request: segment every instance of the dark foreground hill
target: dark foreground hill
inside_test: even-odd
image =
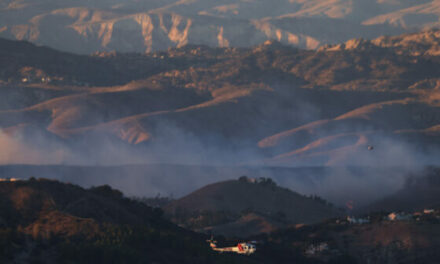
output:
[[[162,218],[161,211],[123,197],[122,193],[107,186],[85,189],[69,184],[65,184],[55,181],[32,179],[28,181],[0,182],[0,263],[7,263],[247,263],[247,260],[234,256],[220,256],[213,253],[205,241],[204,237],[178,227]]]
[[[180,199],[171,202],[164,207],[165,212],[177,223],[197,230],[230,236],[242,237],[265,232],[269,232],[281,227],[296,224],[304,223],[308,224],[315,223],[337,216],[343,213],[324,200],[316,196],[308,197],[299,194],[288,189],[279,187],[270,179],[254,179],[243,176],[238,180],[232,180],[208,185]]]
[[[330,220],[318,224],[292,227],[269,234],[260,235],[249,238],[257,241],[257,253],[250,256],[240,256],[232,254],[219,254],[212,251],[204,240],[208,237],[178,227],[162,218],[160,210],[151,208],[143,204],[123,197],[119,191],[104,186],[87,189],[54,181],[32,179],[28,181],[0,181],[0,263],[152,263],[254,263],[265,264],[294,263],[307,264],[342,263],[346,264],[365,263],[431,263],[437,263],[440,258],[437,248],[440,244],[439,211],[417,220],[389,221],[380,214],[370,214],[370,223],[362,224],[350,224],[342,218]],[[219,246],[230,245],[237,242],[219,237]]]
[[[310,263],[365,264],[380,264],[384,263],[395,264],[405,264],[424,263],[435,264],[440,262],[440,256],[438,249],[440,242],[440,214],[438,210],[436,214],[419,220],[411,219],[403,221],[390,221],[386,219],[386,215],[370,215],[370,222],[362,224],[350,224],[342,219],[321,224],[281,230],[265,236],[258,236],[253,238],[262,242],[259,254],[272,255],[272,261],[278,263],[289,263],[286,259],[292,260],[295,251],[306,255]],[[294,263],[301,263],[301,261],[294,261]]]

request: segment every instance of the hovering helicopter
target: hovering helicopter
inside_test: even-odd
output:
[[[223,253],[224,252],[230,252],[238,254],[249,255],[250,255],[256,252],[256,248],[254,244],[248,243],[238,243],[236,247],[232,247],[218,248],[216,244],[218,242],[214,240],[212,236],[211,239],[206,242],[210,243],[210,247],[215,251]]]

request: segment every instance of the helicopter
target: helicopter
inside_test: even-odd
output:
[[[207,241],[210,245],[210,246],[213,250],[221,253],[226,252],[230,252],[238,254],[249,255],[250,255],[256,252],[256,247],[254,244],[250,243],[238,243],[237,246],[233,247],[218,248],[217,245],[217,241],[215,241],[212,236],[211,239],[207,240]]]

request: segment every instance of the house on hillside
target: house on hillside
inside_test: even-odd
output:
[[[392,221],[405,221],[412,220],[412,215],[401,212],[399,213],[393,212],[389,214],[388,213],[387,220]]]
[[[246,176],[242,176],[238,179],[240,182],[251,183],[257,183],[257,179],[255,178],[251,178]]]
[[[424,209],[423,213],[426,214],[434,214],[435,212],[435,210],[433,209]]]
[[[0,182],[13,182],[20,181],[23,179],[13,178],[0,178]]]
[[[327,242],[320,242],[322,243],[313,244],[308,247],[305,252],[305,254],[309,256],[313,256],[329,250],[329,247]]]
[[[347,216],[347,222],[351,224],[365,224],[370,223],[370,219],[366,218],[358,218]]]

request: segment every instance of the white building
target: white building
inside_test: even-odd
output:
[[[371,221],[367,218],[358,218],[347,216],[347,219],[348,223],[353,224],[366,224],[370,222]]]
[[[413,219],[411,214],[399,213],[391,212],[387,217],[389,221],[405,221]]]
[[[324,252],[325,251],[329,250],[329,247],[327,243],[326,242],[322,242],[322,243],[310,245],[305,252],[307,256],[308,255],[313,255]]]

